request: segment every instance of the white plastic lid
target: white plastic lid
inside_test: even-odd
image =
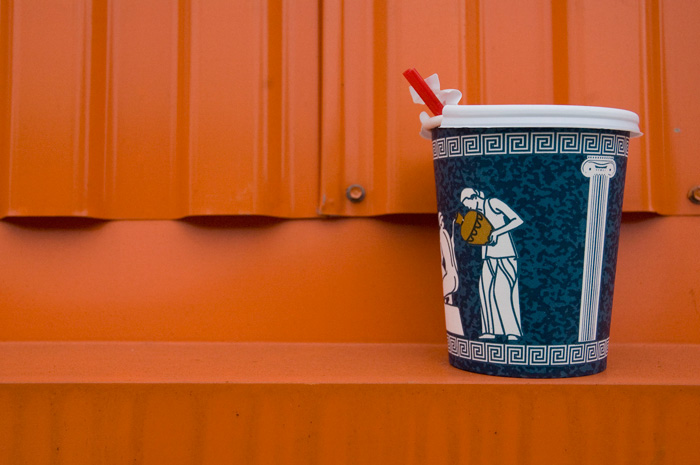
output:
[[[557,105],[444,105],[440,127],[445,128],[471,127],[476,128],[521,127],[576,128],[589,128],[628,131],[631,137],[638,137],[642,135],[639,128],[639,116],[633,112],[625,110],[612,108],[587,106]]]

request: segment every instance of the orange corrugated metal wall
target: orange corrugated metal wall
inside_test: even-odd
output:
[[[692,86],[698,55],[684,52],[696,31],[688,18],[699,17],[700,7],[691,2],[528,2],[462,2],[446,0],[427,10],[416,2],[210,2],[61,1],[1,1],[2,93],[0,196],[4,215],[159,219],[195,215],[261,215],[303,217],[433,211],[434,196],[429,143],[418,138],[417,107],[410,102],[400,71],[411,64],[425,72],[440,71],[444,83],[465,89],[467,103],[590,103],[624,107],[639,111],[645,136],[632,142],[626,211],[696,214],[700,208],[685,197],[689,187],[700,182],[691,145],[699,117]],[[420,286],[438,287],[437,272],[427,272],[438,256],[433,218],[399,216],[370,223],[327,221],[292,223],[272,219],[192,218],[174,224],[7,218],[0,229],[4,258],[1,333],[4,340],[233,340],[438,342],[442,335],[433,313],[440,303]],[[622,341],[692,342],[698,339],[692,311],[697,273],[693,244],[694,223],[674,217],[634,219],[624,221],[616,315],[625,321],[616,331]],[[345,188],[354,182],[367,188],[367,199],[357,204],[345,198]],[[652,254],[657,259],[641,277],[633,273]],[[263,324],[270,311],[285,324]],[[318,315],[333,300],[333,318]],[[372,259],[357,263],[349,251]],[[442,36],[440,48],[427,40]]]
[[[444,343],[444,314],[442,306],[439,243],[433,215],[403,215],[374,219],[293,220],[230,218],[201,218],[184,221],[118,221],[98,222],[63,219],[13,219],[0,222],[0,284],[0,340],[5,341],[235,341]],[[699,217],[639,217],[633,214],[623,221],[616,279],[612,341],[630,343],[700,343],[700,318],[696,310],[700,293],[700,245],[696,240]]]
[[[700,430],[698,365],[700,272],[699,207],[687,200],[687,190],[700,181],[692,145],[698,135],[697,54],[699,5],[689,0],[601,1],[402,1],[190,0],[0,0],[0,273],[0,463],[402,463],[695,463],[700,460],[693,440]],[[467,103],[568,103],[619,106],[639,112],[645,136],[632,142],[618,262],[609,370],[594,377],[556,381],[516,380],[471,375],[447,366],[435,216],[381,213],[432,213],[434,201],[430,145],[417,137],[419,107],[411,103],[400,73],[409,66],[441,74],[443,84],[464,89]],[[362,203],[349,202],[344,189],[360,183],[368,194]]]
[[[365,214],[433,211],[431,167],[425,160],[415,138],[417,108],[407,99],[405,84],[395,77],[400,70],[415,65],[424,75],[438,71],[443,86],[463,89],[467,104],[565,104],[613,106],[638,112],[645,138],[632,141],[624,210],[678,214],[697,214],[700,209],[685,198],[689,189],[699,182],[691,141],[698,136],[695,122],[700,118],[697,92],[693,91],[700,59],[689,47],[700,38],[693,22],[700,13],[700,7],[692,1],[649,0],[630,2],[611,2],[600,0],[577,2],[542,0],[516,2],[443,0],[431,3],[428,9],[422,1],[385,2],[333,0],[324,2],[323,31],[342,31],[325,37],[322,46],[323,57],[322,182],[322,211],[333,214]],[[355,183],[367,185],[372,194],[363,205],[343,202],[343,186]]]
[[[225,214],[266,214],[280,216],[314,216],[316,211],[318,164],[318,4],[310,1],[231,2],[225,1],[90,1],[2,1],[2,154],[0,200],[2,216],[85,216],[105,218],[174,218],[192,215]]]
[[[693,22],[700,8],[690,0],[648,0],[637,2],[563,2],[547,0],[501,2],[444,0],[429,5],[416,1],[303,1],[277,0],[246,2],[189,0],[173,1],[30,1],[4,0],[0,12],[1,87],[0,130],[0,216],[83,216],[103,218],[177,218],[194,215],[254,214],[287,217],[434,212],[434,191],[429,146],[416,138],[419,107],[411,103],[400,71],[415,65],[423,74],[439,72],[445,86],[462,88],[469,104],[546,103],[614,106],[639,112],[646,137],[632,142],[625,210],[696,215],[699,207],[686,201],[688,189],[700,182],[694,169],[692,140],[697,137],[698,97],[694,89],[700,58],[689,49],[700,38]],[[349,203],[345,193],[350,184],[361,184],[367,192],[365,202]]]

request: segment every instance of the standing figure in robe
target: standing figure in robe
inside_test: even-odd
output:
[[[487,243],[482,246],[482,270],[479,283],[479,289],[481,305],[481,324],[482,334],[478,339],[485,340],[493,340],[498,335],[506,335],[508,341],[517,341],[523,336],[518,289],[519,276],[518,267],[518,255],[510,232],[523,224],[523,220],[503,201],[495,197],[487,198],[482,191],[471,188],[466,188],[461,191],[460,201],[467,208],[481,213],[491,225],[492,229]]]

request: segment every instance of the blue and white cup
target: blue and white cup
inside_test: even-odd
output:
[[[614,282],[629,139],[640,136],[638,115],[624,110],[595,107],[540,105],[446,105],[438,126],[431,129],[438,205],[446,324],[450,363],[460,369],[489,375],[535,378],[556,378],[589,375],[605,371],[608,353]]]

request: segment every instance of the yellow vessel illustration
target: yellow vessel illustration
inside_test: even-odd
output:
[[[489,243],[489,239],[493,228],[488,219],[480,212],[473,210],[469,210],[463,215],[458,212],[456,219],[456,223],[460,225],[461,236],[468,244],[475,245],[485,245]]]

